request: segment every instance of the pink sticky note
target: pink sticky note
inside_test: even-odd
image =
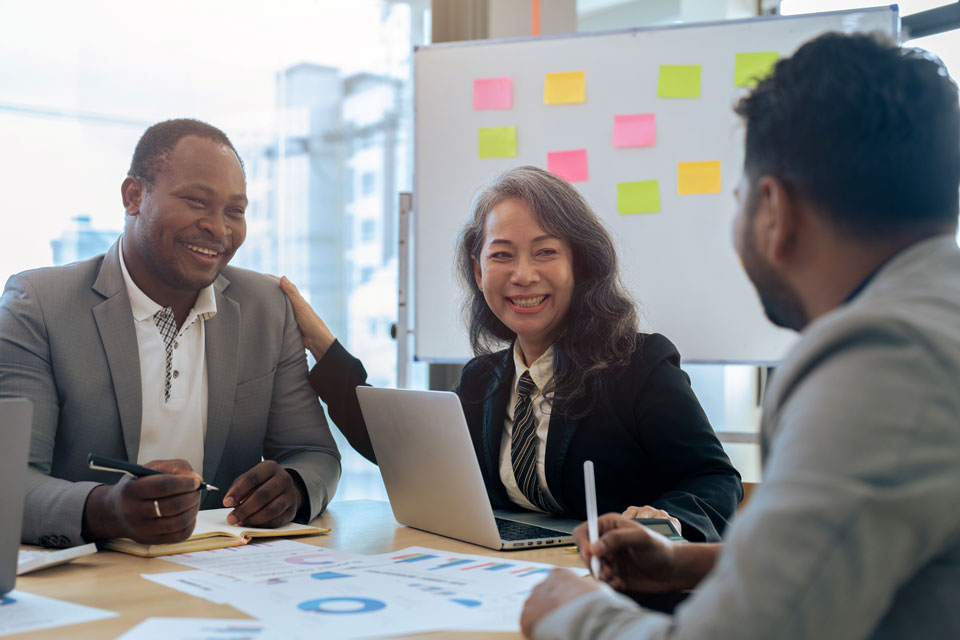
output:
[[[548,152],[547,157],[547,170],[570,182],[576,182],[588,180],[588,174],[587,153],[585,149],[566,151]]]
[[[506,109],[512,109],[512,79],[508,77],[474,79],[473,105],[474,110]]]
[[[656,125],[655,114],[631,114],[627,115],[614,115],[613,146],[618,147],[635,147],[654,146],[656,142]]]

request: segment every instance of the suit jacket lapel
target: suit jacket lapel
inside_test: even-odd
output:
[[[482,460],[490,494],[495,506],[508,506],[510,502],[499,475],[499,460],[500,448],[510,395],[511,385],[514,373],[512,363],[512,349],[508,349],[503,361],[497,364],[495,372],[488,387],[483,405],[483,418],[482,433],[483,453]]]
[[[117,402],[118,411],[128,460],[135,462],[138,456],[142,415],[141,381],[138,343],[130,304],[123,278],[119,255],[119,240],[105,254],[97,277],[92,288],[107,299],[92,308],[95,320],[104,349]]]
[[[556,413],[552,413],[550,419],[546,447],[545,465],[546,465],[545,473],[548,487],[553,498],[565,512],[570,513],[574,511],[568,507],[564,493],[564,478],[562,472],[563,467],[573,435],[580,425],[580,419],[572,419]]]
[[[214,478],[219,465],[232,420],[236,392],[240,336],[241,316],[239,304],[222,293],[229,285],[229,281],[221,274],[214,284],[217,313],[204,323],[208,387],[207,425],[204,446],[203,477],[209,479]]]

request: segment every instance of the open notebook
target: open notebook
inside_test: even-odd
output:
[[[144,557],[152,557],[244,545],[254,538],[265,537],[286,537],[329,533],[330,529],[321,528],[293,523],[273,529],[234,526],[227,523],[226,516],[233,510],[230,508],[199,511],[195,528],[190,538],[181,542],[168,544],[150,545],[138,543],[128,538],[118,538],[109,540],[102,544],[104,548]]]

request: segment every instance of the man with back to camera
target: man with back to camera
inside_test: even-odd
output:
[[[152,544],[180,541],[191,534],[199,508],[233,507],[228,523],[270,528],[319,515],[334,494],[340,473],[339,454],[315,394],[309,389],[304,348],[288,301],[273,278],[226,265],[245,239],[246,178],[238,153],[222,131],[198,120],[182,119],[153,124],[140,138],[121,190],[126,216],[124,234],[105,254],[72,265],[23,272],[9,278],[0,302],[0,396],[28,396],[35,406],[22,541],[60,547],[117,536]],[[139,463],[168,473],[135,479],[87,469],[89,452]],[[199,492],[200,475],[225,493]]]
[[[960,114],[956,87],[941,64],[915,50],[901,49],[876,36],[827,34],[803,46],[735,107],[746,124],[745,174],[737,193],[744,200],[734,225],[734,245],[771,321],[802,332],[801,339],[776,370],[765,397],[762,424],[763,483],[729,530],[725,544],[675,545],[612,513],[600,519],[601,540],[590,546],[584,525],[574,533],[585,559],[597,555],[603,564],[601,578],[620,591],[659,592],[698,588],[671,616],[645,610],[607,588],[558,569],[527,600],[520,624],[532,638],[935,638],[956,637],[960,627],[960,508],[960,254],[956,242],[960,169]]]

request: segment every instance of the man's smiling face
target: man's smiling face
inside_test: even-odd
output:
[[[246,233],[245,210],[247,203],[243,170],[232,149],[215,141],[195,136],[186,136],[177,143],[162,162],[153,182],[143,190],[132,232],[125,235],[150,271],[150,276],[169,289],[181,291],[199,291],[213,282],[243,242]]]

